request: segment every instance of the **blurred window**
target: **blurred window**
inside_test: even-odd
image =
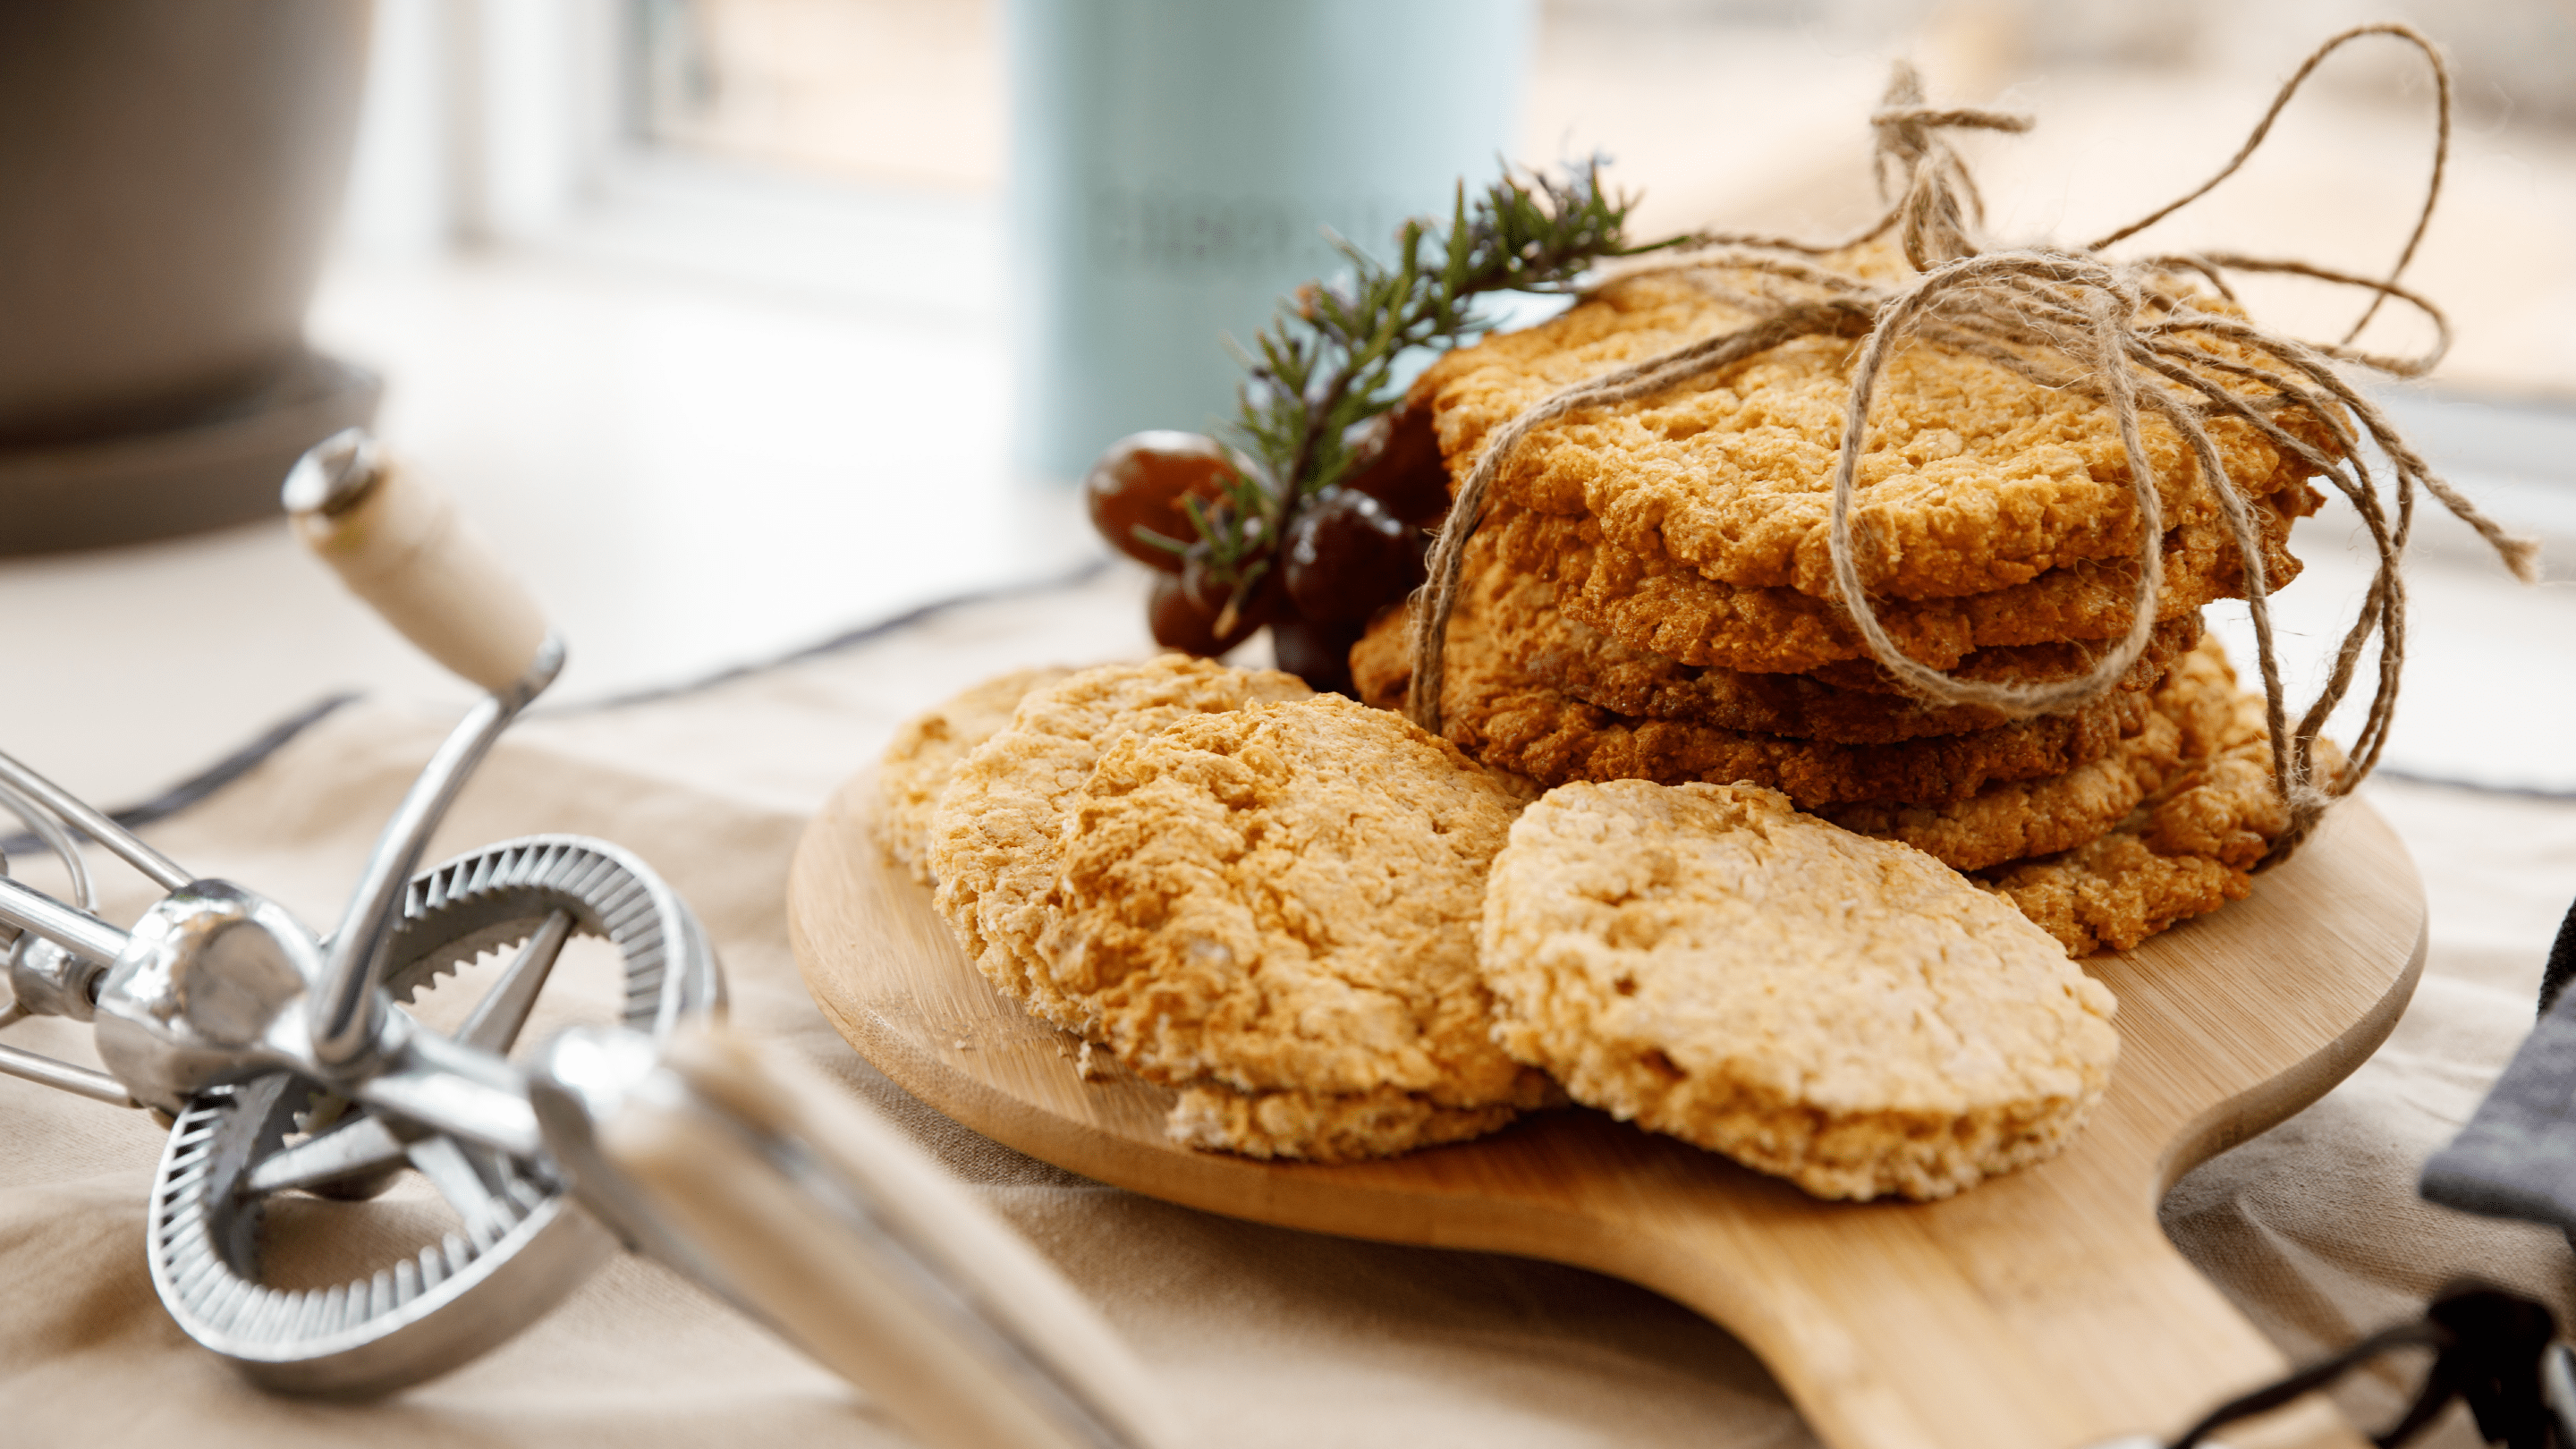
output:
[[[1000,179],[1005,115],[995,5],[991,0],[628,0],[628,123],[632,134],[652,145],[850,182],[969,191],[990,190]]]

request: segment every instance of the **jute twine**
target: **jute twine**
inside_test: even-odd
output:
[[[2431,471],[2372,401],[2341,378],[2338,362],[2402,378],[2425,374],[2449,346],[2449,323],[2432,303],[2399,285],[2439,200],[2451,133],[2451,78],[2436,46],[2411,26],[2387,23],[2360,26],[2327,39],[2285,84],[2235,156],[2205,183],[2146,217],[2079,248],[1987,246],[1974,178],[1942,133],[1959,129],[2026,131],[2028,119],[1979,110],[1928,108],[1917,73],[1901,63],[1873,121],[1880,191],[1895,198],[1885,214],[1861,234],[1824,244],[1755,235],[1702,234],[1674,258],[1620,274],[1677,270],[1758,320],[1564,389],[1515,416],[1487,439],[1434,544],[1412,624],[1411,718],[1439,733],[1446,629],[1458,599],[1464,553],[1503,465],[1535,428],[1579,411],[1638,400],[1804,336],[1860,340],[1832,485],[1830,553],[1837,597],[1872,658],[1915,696],[1940,705],[1980,705],[2017,717],[2068,711],[2113,689],[2147,646],[2163,591],[2163,504],[2138,433],[2142,413],[2163,418],[2182,439],[2216,498],[2241,558],[2266,697],[2274,783],[2288,807],[2288,825],[2267,860],[2282,860],[2377,763],[2392,719],[2404,655],[2404,589],[2399,570],[2420,485],[2485,538],[2520,580],[2538,580],[2537,543],[2506,533]],[[2129,631],[2083,677],[2034,685],[1959,680],[1905,656],[1883,625],[1853,555],[1851,504],[1871,407],[1890,359],[1910,340],[1990,361],[2038,385],[2088,395],[2111,415],[2123,448],[2141,533]],[[2101,253],[2200,198],[2242,166],[2316,66],[2345,43],[2376,34],[2408,42],[2426,59],[2435,81],[2438,122],[2432,169],[2415,227],[2386,278],[2361,277],[2298,261],[2209,253],[2108,260]],[[2206,431],[2217,416],[2236,416],[2338,488],[2364,520],[2378,554],[2373,581],[2318,697],[2290,728],[2268,602],[2269,583],[2256,519]],[[2370,292],[2370,306],[2339,343],[2302,342],[2195,303],[2197,282],[2234,304],[2227,273],[2290,273]],[[2317,734],[2345,695],[2374,636],[2379,642],[2376,689],[2344,770],[2320,778]],[[2378,356],[2352,344],[2390,298],[2422,312],[2437,336],[2421,357]],[[1918,275],[1908,286],[1885,288],[1827,259],[1894,232]],[[2307,417],[2333,444],[2319,448],[2280,425],[2290,412]],[[2362,441],[2383,454],[2395,496],[2392,511]]]

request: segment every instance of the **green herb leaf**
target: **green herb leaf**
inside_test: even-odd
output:
[[[1236,475],[1214,506],[1187,505],[1215,581],[1234,586],[1233,608],[1244,607],[1303,502],[1341,482],[1355,461],[1344,438],[1353,428],[1396,407],[1403,397],[1394,377],[1415,349],[1454,347],[1489,328],[1473,308],[1477,295],[1502,291],[1565,293],[1599,260],[1674,246],[1682,237],[1631,248],[1624,229],[1635,199],[1604,190],[1598,157],[1561,177],[1506,167],[1500,178],[1472,194],[1462,179],[1445,229],[1429,217],[1407,220],[1397,231],[1391,266],[1345,239],[1326,234],[1352,268],[1347,283],[1309,282],[1281,301],[1271,326],[1256,335],[1252,350],[1235,349],[1245,368],[1233,440],[1256,464],[1253,476]]]

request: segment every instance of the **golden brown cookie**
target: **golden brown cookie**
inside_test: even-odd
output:
[[[2101,1095],[2118,1051],[2112,994],[2073,964],[2047,933],[1919,851],[1857,836],[1796,812],[1782,795],[1753,787],[1622,782],[1560,786],[1522,814],[1493,869],[1483,916],[1484,975],[1495,995],[1499,1038],[1515,1057],[1553,1073],[1574,1099],[1722,1153],[1827,1198],[1942,1197],[2056,1152]]]
[[[1909,697],[1875,662],[1851,661],[1809,674],[1760,673],[1693,666],[1624,645],[1562,614],[1546,581],[1522,573],[1487,596],[1486,620],[1496,645],[1542,682],[1619,715],[1677,721],[1766,734],[1858,744],[1879,744],[1995,728],[2011,721],[2002,711],[1978,706],[1935,706]],[[1981,649],[1963,659],[1953,676],[1983,682],[2027,683],[2075,678],[2092,668],[2109,645],[2107,640]],[[2148,689],[2200,635],[2200,618],[2194,613],[2161,624],[2119,688]]]
[[[2110,755],[2052,778],[1991,784],[1968,800],[1938,809],[1872,803],[1826,806],[1817,813],[1855,832],[1910,844],[1961,870],[1975,870],[2086,845],[2121,824],[2141,802],[2163,789],[2237,703],[2212,640],[2184,655],[2150,695],[2151,706],[2137,730],[2124,736]]]
[[[2177,676],[2189,671],[2220,704],[2192,713],[2179,763],[2153,793],[2111,832],[2057,856],[2012,864],[1983,874],[1983,883],[2061,941],[2072,956],[2104,949],[2125,950],[2180,921],[2207,913],[2249,893],[2252,873],[2286,825],[2287,810],[2272,783],[2269,738],[2260,694],[2235,690],[2233,674],[2213,641],[2177,666]],[[2339,764],[2330,744],[2320,754]]]
[[[2183,668],[2216,645],[2206,641],[2199,652],[2186,652],[2155,690],[2142,692],[2146,707],[2104,756],[2060,773],[2035,779],[1991,782],[1966,799],[1935,807],[1863,802],[1818,805],[1815,813],[1857,832],[1913,845],[1959,870],[1976,870],[2083,845],[2117,826],[2185,762],[2193,740],[2204,738],[2235,705],[2232,686],[2204,662]],[[1556,732],[1600,727],[1601,713],[1525,675],[1496,694],[1502,728],[1554,747]],[[1383,708],[1400,708],[1409,675],[1402,618],[1392,613],[1379,619],[1351,656],[1363,698]],[[1462,652],[1472,656],[1485,647],[1471,599],[1451,633],[1452,668]],[[1611,742],[1585,756],[1587,762],[1612,767],[1637,753],[1633,738],[1619,738],[1635,721],[1610,722]],[[1481,735],[1451,719],[1448,726],[1456,739],[1473,744]],[[1499,673],[1509,668],[1486,658],[1478,667]],[[1453,710],[1464,701],[1454,687],[1446,699]]]
[[[1596,521],[1543,514],[1504,505],[1492,511],[1478,534],[1494,533],[1501,556],[1518,569],[1554,579],[1559,611],[1629,646],[1689,664],[1758,672],[1807,672],[1868,655],[1838,604],[1790,589],[1738,587],[1712,581],[1668,556],[1635,552],[1604,541]],[[2117,637],[2129,627],[2134,567],[2080,561],[2024,583],[1965,597],[1881,602],[1880,620],[1908,657],[1945,671],[1978,649]],[[2174,529],[2168,537],[2159,619],[2175,620],[2242,591],[2242,568],[2232,538],[2219,526]],[[2283,507],[2311,495],[2304,485],[2256,507],[2267,546],[2267,577],[2275,590],[2296,577],[2300,567],[2285,545],[2292,518]]]
[[[1429,1095],[1391,1086],[1346,1093],[1302,1091],[1247,1092],[1204,1080],[1183,1087],[1165,1122],[1167,1136],[1180,1145],[1265,1159],[1284,1157],[1317,1162],[1354,1161],[1475,1138],[1498,1130],[1526,1110],[1565,1103],[1553,1085],[1532,1072],[1512,1101],[1471,1107],[1444,1106]]]
[[[1831,472],[1844,429],[1854,342],[1821,337],[1794,342],[1636,401],[1586,408],[1531,431],[1497,479],[1496,496],[1544,512],[1594,518],[1612,545],[1665,558],[1736,588],[1790,588],[1818,598],[1834,593],[1827,544]],[[1856,501],[1857,563],[1874,596],[1920,600],[1993,592],[2081,561],[2112,562],[2134,555],[2139,530],[2124,453],[2108,411],[2077,389],[2040,387],[1989,361],[1914,342],[1892,357],[1876,396]],[[1752,315],[1717,298],[1704,275],[1662,273],[1612,283],[1558,319],[1445,355],[1415,387],[1430,404],[1452,476],[1465,477],[1491,431],[1560,389],[1687,343],[1746,325]],[[2217,500],[2172,426],[2150,414],[2140,430],[2169,526],[2215,523]],[[2242,420],[2226,416],[2207,428],[2224,466],[2242,494],[2254,498],[2293,487],[2310,471]]]
[[[1185,719],[1111,744],[1067,807],[1055,912],[1039,943],[1053,981],[1121,1060],[1146,1078],[1192,1089],[1172,1125],[1184,1140],[1254,1153],[1327,1160],[1382,1155],[1486,1132],[1548,1098],[1548,1084],[1494,1046],[1486,994],[1477,976],[1476,937],[1488,867],[1531,789],[1486,769],[1397,716],[1332,695]]]
[[[1696,724],[1622,717],[1548,687],[1498,647],[1484,620],[1495,594],[1515,587],[1511,574],[1495,569],[1481,573],[1453,612],[1446,651],[1443,720],[1449,739],[1486,765],[1554,785],[1572,780],[1647,779],[1664,783],[1744,781],[1782,790],[1807,809],[1864,800],[1942,807],[1971,797],[1993,781],[2050,778],[2107,755],[2143,722],[2148,707],[2139,693],[2115,691],[2072,713],[2026,720],[1964,734],[1923,737],[1885,745],[1859,745],[1760,734]],[[1353,659],[1373,684],[1386,676],[1365,639]],[[1401,702],[1364,689],[1373,704]],[[1381,629],[1400,633],[1401,620],[1389,620]]]
[[[877,805],[875,821],[880,846],[889,860],[902,865],[923,885],[936,884],[927,853],[932,813],[959,760],[1006,724],[1019,701],[1033,689],[1066,677],[1072,670],[1060,666],[1017,670],[976,685],[900,726],[884,754],[876,780]]]
[[[961,760],[932,814],[928,858],[938,883],[934,901],[979,969],[1002,992],[1058,1026],[1081,1032],[1087,1024],[1087,1011],[1055,986],[1037,949],[1039,937],[1054,917],[1063,812],[1088,779],[1101,754],[1131,734],[1150,733],[1184,717],[1306,697],[1312,692],[1296,677],[1267,670],[1239,670],[1171,653],[1149,661],[1084,670],[1026,695],[1010,722]]]

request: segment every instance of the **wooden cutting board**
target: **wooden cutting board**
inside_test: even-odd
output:
[[[2222,1398],[2280,1375],[2284,1360],[2172,1247],[2157,1225],[2155,1203],[2184,1170],[2313,1102],[2386,1038],[2410,996],[2423,959],[2425,910],[2413,864],[2389,827],[2361,801],[2345,802],[2292,862],[2259,878],[2250,898],[2086,966],[2118,994],[2123,1052],[2103,1106],[2061,1156],[1936,1204],[1822,1202],[1716,1156],[1579,1108],[1537,1115],[1493,1137],[1380,1162],[1329,1167],[1184,1151],[1162,1138],[1171,1093],[1117,1071],[1087,1084],[1076,1072],[1077,1041],[1026,1016],[977,975],[917,884],[882,858],[871,833],[872,780],[864,774],[841,789],[805,834],[788,882],[791,937],[808,986],[840,1033],[896,1083],[955,1120],[1038,1159],[1154,1197],[1265,1223],[1377,1240],[1509,1253],[1580,1265],[1652,1287],[1721,1322],[1760,1353],[1825,1441],[1841,1449],[2077,1449],[2127,1434],[2170,1436]],[[2225,1436],[2230,1445],[2360,1445],[2362,1439],[2315,1399]]]

